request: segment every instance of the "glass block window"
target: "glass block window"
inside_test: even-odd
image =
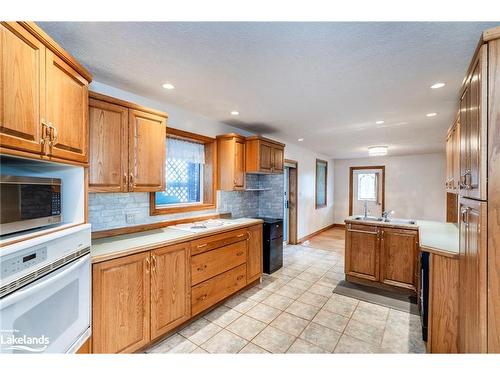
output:
[[[360,201],[377,201],[378,184],[377,183],[377,173],[359,173],[358,176],[357,186],[358,190],[357,195],[357,199]]]

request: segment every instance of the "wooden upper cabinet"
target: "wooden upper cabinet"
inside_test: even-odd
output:
[[[15,22],[0,24],[0,141],[1,147],[24,151],[34,154],[41,154],[43,149],[42,141],[42,122],[45,115],[45,49],[44,44]]]
[[[262,231],[263,229],[261,224],[248,228],[248,236],[247,243],[248,241],[247,254],[247,283],[250,283],[260,278],[262,274],[263,270],[263,236]]]
[[[418,232],[414,230],[410,230],[393,228],[381,228],[380,266],[380,282],[393,286],[407,289],[416,290],[416,276],[417,272],[419,251],[418,246]]]
[[[47,94],[46,101],[49,138],[49,149],[50,155],[57,158],[87,163],[88,151],[88,82],[79,74],[54,53],[47,51],[46,58],[46,90]]]
[[[94,192],[128,192],[128,108],[100,100],[91,97],[89,101],[89,132],[90,136],[89,175],[89,191]]]
[[[227,191],[238,190],[245,190],[245,138],[237,134],[232,133],[229,134],[217,136],[218,184],[218,189]]]
[[[166,127],[166,118],[161,116],[138,110],[132,109],[129,112],[129,191],[144,192],[150,192],[161,191],[165,189]]]
[[[460,117],[459,113],[455,121],[451,127],[448,132],[446,143],[446,191],[453,193],[458,193],[460,185],[460,127]]]
[[[460,145],[460,168],[461,172],[460,179],[461,195],[471,198],[485,200],[487,199],[486,173],[487,155],[487,87],[486,83],[487,75],[487,46],[483,45],[480,49],[473,63],[468,77],[466,81],[460,104],[460,122],[461,126]]]
[[[168,246],[151,251],[151,273],[152,277],[151,282],[151,338],[152,340],[173,329],[191,317],[190,245],[189,242],[176,245]]]
[[[246,137],[246,173],[282,173],[284,166],[284,144],[259,136]]]
[[[145,252],[95,264],[93,268],[92,283],[93,290],[92,297],[92,309],[93,313],[92,320],[92,347],[94,353],[131,353],[146,345],[150,340],[150,252]]]
[[[347,224],[346,228],[345,265],[345,273],[351,276],[372,281],[379,281],[379,255],[380,241],[379,228],[371,226],[358,225],[352,224]]]

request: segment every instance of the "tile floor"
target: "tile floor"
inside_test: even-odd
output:
[[[420,317],[333,293],[334,286],[343,278],[343,250],[338,242],[343,241],[342,233],[337,228],[332,235],[337,243],[327,250],[315,248],[313,244],[288,246],[284,250],[284,267],[270,276],[264,275],[262,283],[231,298],[222,305],[201,317],[188,326],[149,349],[147,353],[425,353],[425,345],[421,338]]]

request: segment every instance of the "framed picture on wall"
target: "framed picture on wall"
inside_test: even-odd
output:
[[[315,205],[316,209],[324,207],[327,205],[327,178],[328,162],[320,159],[316,159],[316,163],[315,190]]]

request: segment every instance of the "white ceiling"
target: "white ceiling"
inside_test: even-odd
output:
[[[372,22],[334,23],[265,23],[257,22],[197,23],[107,22],[103,23],[45,22],[39,25],[92,72],[95,80],[157,100],[168,102],[240,128],[294,142],[303,137],[305,147],[335,158],[366,157],[368,145],[388,144],[390,155],[424,153],[444,150],[444,135],[456,112],[458,91],[482,30],[498,24],[465,22],[455,23],[376,23]],[[438,91],[429,88],[434,82],[446,82],[446,86]],[[169,92],[160,86],[165,82],[172,82],[177,88]],[[230,116],[229,112],[235,109],[242,113],[237,118]],[[429,119],[424,115],[430,112],[438,112],[438,116]],[[384,125],[376,125],[375,120],[385,120]]]

